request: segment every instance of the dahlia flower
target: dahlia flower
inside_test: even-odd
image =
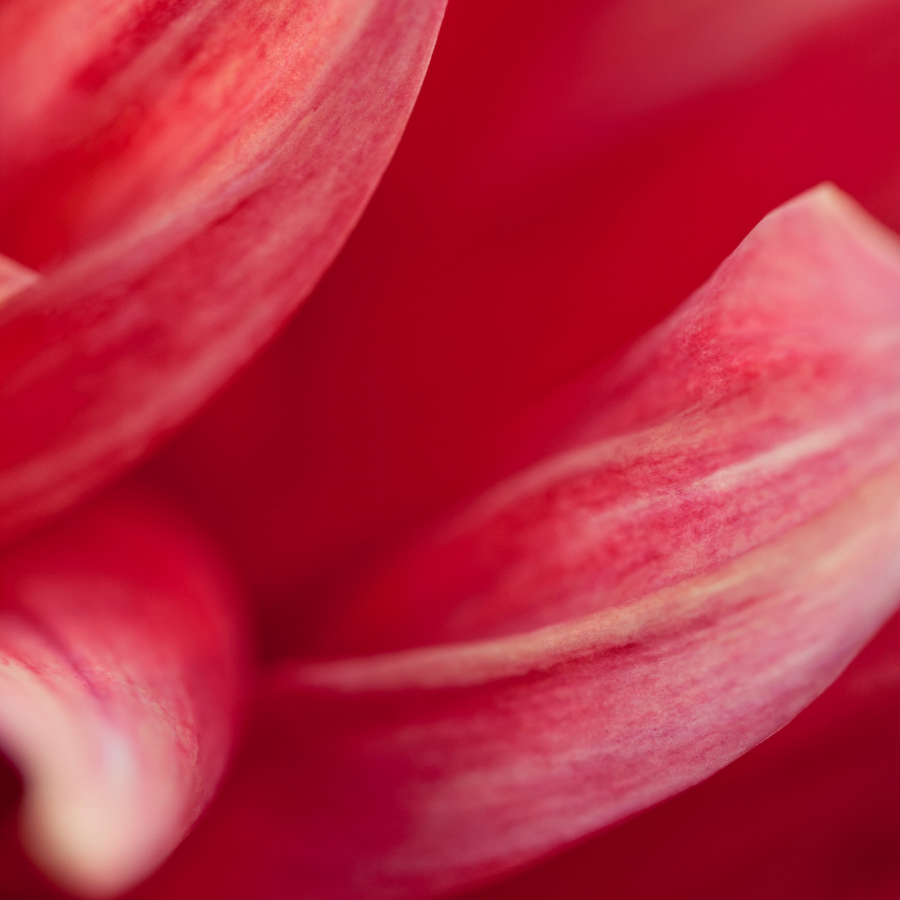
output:
[[[8,0],[0,10],[0,589],[0,745],[8,757],[0,887],[21,897],[260,898],[596,897],[887,897],[896,887],[893,755],[900,578],[900,372],[900,172],[900,4],[895,0],[451,1],[422,93],[399,148],[444,13],[442,0],[190,0]]]

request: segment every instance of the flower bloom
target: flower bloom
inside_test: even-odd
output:
[[[110,896],[137,885],[135,897],[428,897],[498,877],[703,780],[783,726],[832,682],[900,600],[898,563],[900,240],[881,223],[900,225],[896,186],[900,123],[893,115],[900,5],[886,0],[660,2],[452,4],[428,89],[385,183],[340,259],[296,319],[244,374],[129,483],[75,507],[173,429],[266,340],[336,254],[385,166],[415,95],[441,13],[440,2],[116,4],[15,0],[1,12],[3,126],[0,406],[9,435],[0,451],[0,524],[9,541],[0,559],[0,741],[26,782],[16,828],[27,853],[53,883],[80,896]],[[632,861],[673,831],[724,847],[720,873],[675,840],[656,871],[721,896],[755,848],[773,862],[746,896],[856,896],[853,880],[814,881],[815,854],[865,792],[847,773],[855,756],[830,753],[841,730],[861,726],[874,757],[894,733],[870,726],[890,699],[890,629],[835,692],[733,769],[551,867],[494,890],[530,897],[548,876],[591,887],[589,857],[619,846]],[[791,868],[751,829],[731,831],[743,857],[709,823],[717,808],[766,784],[821,747],[842,797],[833,816],[813,816],[816,778],[758,812],[806,831]],[[23,862],[9,840],[9,889],[36,896],[56,891]],[[658,880],[617,871],[608,881],[621,892],[660,892]]]

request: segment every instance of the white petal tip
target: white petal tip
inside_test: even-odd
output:
[[[128,696],[99,701],[69,673],[61,672],[46,655],[42,674],[8,657],[1,676],[0,733],[3,743],[24,773],[25,787],[20,824],[23,843],[32,859],[56,883],[79,897],[106,898],[128,889],[150,873],[176,845],[189,824],[190,811],[187,807],[189,771],[185,754],[177,752],[165,723],[152,714],[140,716],[140,702],[130,704]]]

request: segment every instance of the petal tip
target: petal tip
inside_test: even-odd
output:
[[[895,232],[888,228],[872,215],[855,199],[832,182],[826,181],[804,192],[770,213],[767,219],[784,216],[792,211],[804,211],[821,219],[839,223],[846,230],[852,232],[857,241],[883,261],[891,261],[895,266],[900,264],[900,239]]]

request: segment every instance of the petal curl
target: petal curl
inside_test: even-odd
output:
[[[56,526],[8,549],[0,558],[0,743],[23,773],[26,788],[21,813],[22,839],[31,856],[55,882],[82,896],[108,896],[129,887],[159,864],[179,841],[211,797],[228,759],[245,673],[246,658],[231,587],[209,547],[173,511],[139,493],[127,491],[103,499]]]
[[[513,476],[404,552],[345,602],[352,607],[331,631],[328,650],[363,649],[374,655],[284,664],[254,720],[251,745],[210,821],[153,888],[167,896],[264,897],[410,897],[434,895],[503,872],[698,782],[780,728],[826,687],[895,608],[900,590],[900,369],[900,249],[895,238],[836,190],[825,186],[772,213],[681,311],[634,347],[620,363],[543,415],[532,468]],[[240,845],[245,857],[210,878],[211,860]]]
[[[0,310],[0,409],[5,437],[0,448],[0,532],[8,533],[67,504],[144,453],[149,443],[190,413],[257,348],[310,289],[346,238],[395,147],[421,81],[442,12],[443,0],[299,0],[275,6],[242,0],[190,0],[186,3],[14,0],[0,12],[0,224],[0,251],[45,277],[6,300]]]

